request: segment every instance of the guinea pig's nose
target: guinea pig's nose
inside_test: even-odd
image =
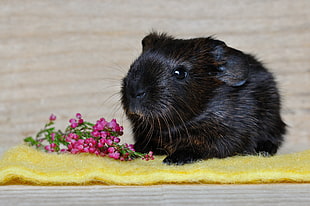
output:
[[[143,89],[139,89],[136,91],[135,98],[139,98],[139,99],[143,98],[146,94],[145,90]]]

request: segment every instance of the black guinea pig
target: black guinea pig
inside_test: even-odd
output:
[[[121,101],[126,114],[132,125],[136,151],[143,152],[152,151],[156,154],[164,154],[169,155],[164,159],[164,163],[181,165],[199,160],[213,158],[223,158],[243,154],[256,154],[261,153],[274,155],[281,144],[285,133],[285,123],[281,120],[280,111],[280,96],[273,77],[262,64],[252,56],[227,46],[224,42],[211,38],[177,39],[167,35],[153,32],[146,36],[142,41],[143,50],[141,55],[133,62],[126,77],[122,80]]]

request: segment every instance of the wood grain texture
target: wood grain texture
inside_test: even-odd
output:
[[[31,135],[43,125],[50,113],[55,113],[60,121],[59,126],[64,127],[68,118],[80,111],[87,119],[94,120],[102,116],[109,118],[116,117],[126,126],[126,141],[131,141],[131,134],[128,123],[124,117],[119,101],[120,80],[125,74],[130,64],[138,55],[141,49],[140,42],[144,35],[153,29],[168,32],[181,38],[215,35],[234,47],[258,55],[276,76],[283,98],[283,116],[289,127],[289,133],[283,151],[287,152],[305,149],[310,145],[309,121],[310,117],[310,62],[309,58],[310,50],[310,2],[306,0],[298,0],[293,3],[284,0],[274,1],[231,0],[209,1],[197,0],[190,3],[186,1],[129,1],[125,2],[116,0],[104,1],[39,1],[29,0],[25,1],[12,0],[0,2],[0,123],[1,127],[0,144],[6,148],[19,143],[24,136]]]
[[[271,184],[267,185],[184,185],[180,186],[170,185],[163,185],[144,187],[99,186],[57,187],[25,186],[21,188],[20,186],[10,186],[0,187],[0,205],[23,205],[25,206],[40,205],[50,206],[49,205],[99,205],[214,205],[219,206],[262,205],[266,206],[273,205],[285,206],[289,205],[308,206],[310,201],[309,188],[308,184]]]
[[[215,35],[231,46],[254,54],[265,63],[276,76],[283,98],[283,116],[290,129],[281,153],[292,152],[310,148],[310,0],[271,0],[195,0],[191,1],[179,0],[140,1],[102,0],[85,1],[81,0],[40,0],[0,0],[0,154],[7,149],[22,142],[23,137],[34,134],[46,121],[50,113],[55,113],[58,117],[57,127],[64,128],[67,120],[77,112],[81,112],[88,120],[93,121],[102,116],[108,119],[115,117],[126,127],[124,141],[131,142],[131,134],[128,123],[122,112],[119,101],[120,80],[125,74],[130,64],[139,54],[141,49],[140,42],[144,35],[153,29],[167,32],[181,38]],[[194,201],[209,202],[216,204],[216,200],[229,201],[226,197],[231,197],[234,205],[247,205],[252,201],[269,203],[269,197],[273,201],[281,200],[282,205],[296,201],[293,196],[299,197],[303,200],[309,200],[303,195],[310,187],[303,185],[288,186],[281,190],[282,186],[248,186],[233,187],[212,185],[205,188],[195,187],[156,187],[140,188],[96,187],[51,187],[1,187],[1,202],[29,205],[35,197],[30,194],[34,191],[40,196],[48,199],[50,205],[56,196],[65,199],[66,194],[71,202],[86,201],[84,194],[90,194],[93,190],[97,195],[101,190],[110,194],[129,191],[134,196],[126,197],[130,201],[134,201],[138,194],[145,194],[140,198],[147,200],[160,201],[164,204],[190,203],[183,198],[184,193],[191,196],[184,196]],[[115,195],[99,196],[97,203],[107,199],[113,203],[126,201]],[[80,199],[72,190],[82,195]],[[245,191],[245,195],[239,195]]]

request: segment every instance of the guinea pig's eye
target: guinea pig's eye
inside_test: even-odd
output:
[[[173,72],[173,74],[175,77],[176,78],[179,80],[181,80],[185,79],[188,75],[188,73],[184,67],[185,66],[180,66],[176,68]]]

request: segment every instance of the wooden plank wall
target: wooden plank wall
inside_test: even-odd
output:
[[[131,142],[130,129],[121,109],[119,98],[120,80],[125,74],[130,64],[139,54],[141,49],[140,42],[144,35],[153,29],[166,32],[182,38],[214,35],[231,46],[258,56],[276,76],[283,98],[283,117],[290,128],[282,152],[294,152],[310,147],[310,44],[310,0],[271,0],[195,0],[191,1],[181,0],[138,1],[104,0],[85,1],[81,0],[40,0],[0,0],[0,147],[2,152],[6,149],[22,142],[23,137],[34,134],[44,124],[52,112],[58,116],[58,127],[64,128],[68,119],[80,111],[88,120],[93,121],[102,116],[108,119],[115,117],[125,126],[126,131],[124,141]]]

